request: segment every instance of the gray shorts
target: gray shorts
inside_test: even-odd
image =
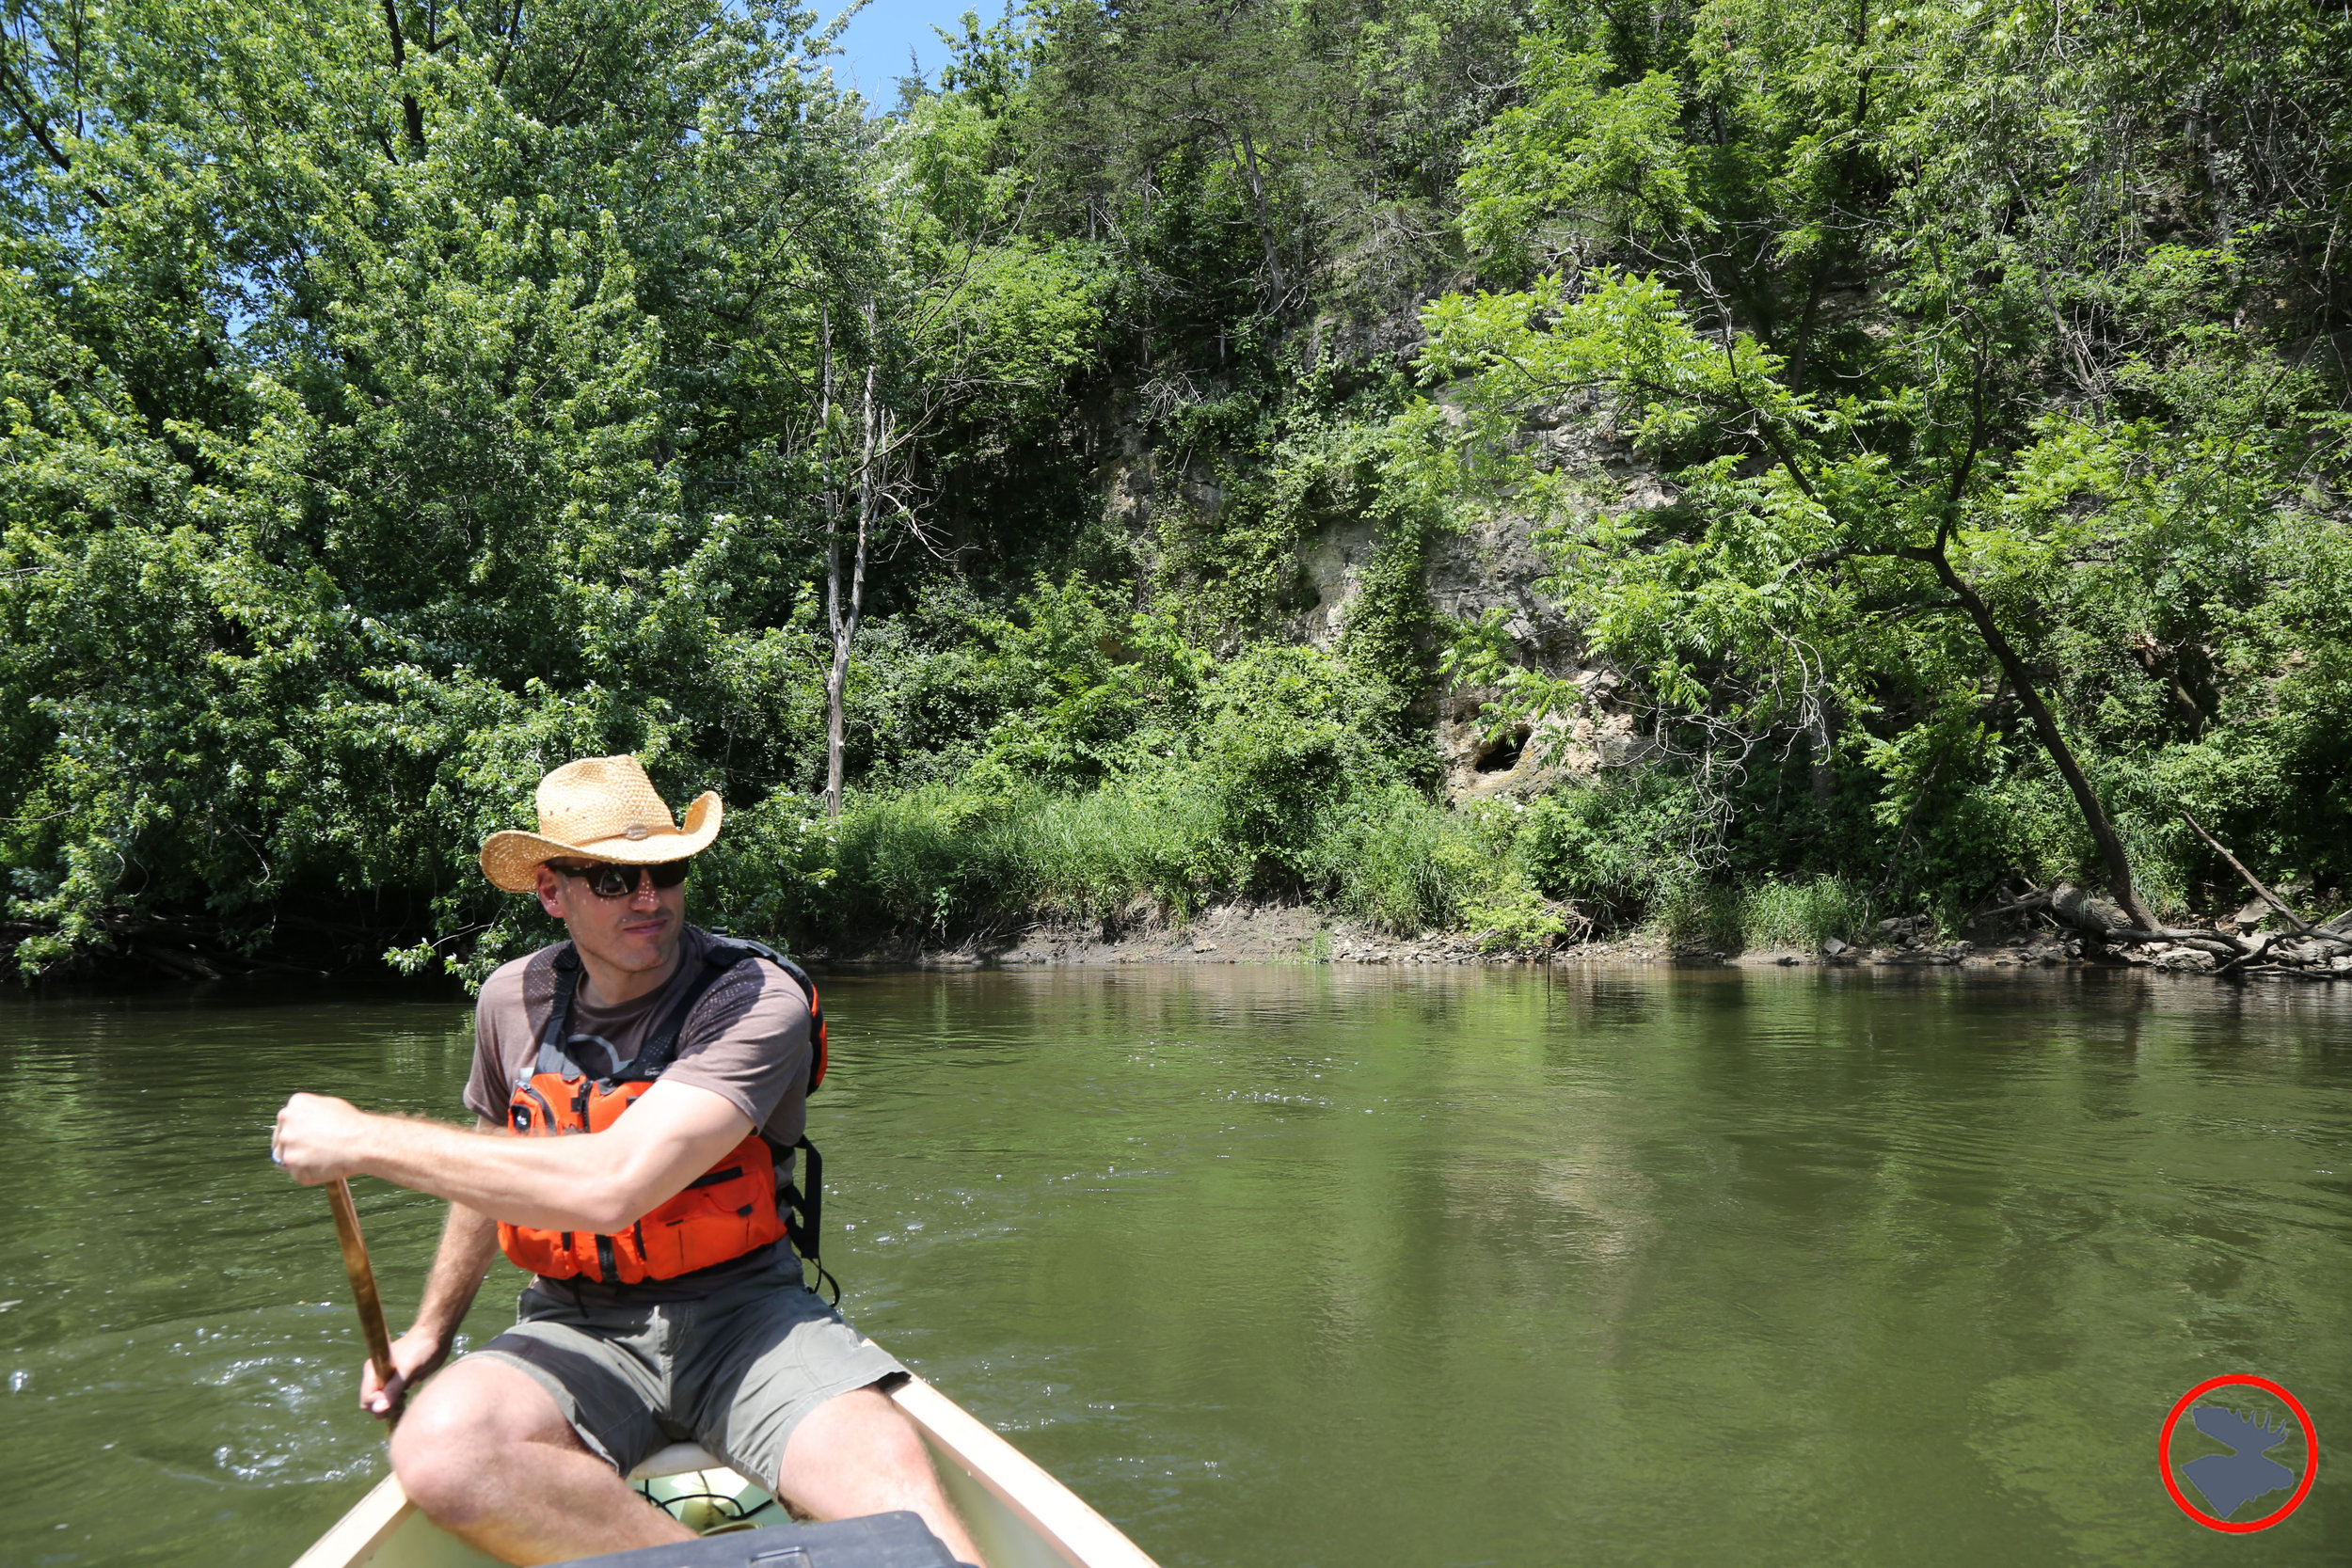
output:
[[[837,1395],[906,1374],[898,1361],[865,1339],[802,1281],[794,1264],[729,1284],[695,1299],[627,1306],[578,1301],[536,1281],[520,1294],[517,1324],[474,1354],[514,1365],[545,1388],[585,1445],[623,1475],[669,1442],[695,1440],[750,1480],[772,1488],[787,1441],[802,1418]]]

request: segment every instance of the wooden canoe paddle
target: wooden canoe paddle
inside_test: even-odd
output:
[[[339,1177],[326,1185],[345,1269],[373,1363],[381,1386],[389,1387],[394,1372],[389,1334],[371,1263],[347,1180]],[[394,1401],[388,1422],[396,1426],[405,1402],[405,1398]]]

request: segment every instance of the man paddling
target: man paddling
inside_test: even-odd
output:
[[[336,1098],[296,1093],[278,1114],[272,1155],[306,1185],[365,1173],[450,1200],[448,1219],[414,1325],[393,1344],[391,1386],[363,1373],[361,1403],[382,1417],[442,1361],[497,1250],[534,1272],[514,1326],[421,1387],[391,1437],[391,1462],[409,1497],[443,1528],[510,1562],[543,1562],[686,1539],[691,1532],[639,1497],[622,1478],[667,1441],[693,1438],[815,1518],[913,1509],[964,1562],[982,1561],[939,1484],[919,1434],[885,1394],[905,1370],[808,1290],[789,1246],[791,1176],[817,1047],[805,978],[765,949],[726,942],[683,922],[683,884],[691,859],[717,836],[723,810],[715,793],[692,801],[682,830],[632,757],[576,760],[546,775],[537,788],[539,832],[497,832],[482,847],[483,869],[501,890],[533,893],[571,939],[499,968],[482,987],[467,1101],[478,1129],[365,1113]]]

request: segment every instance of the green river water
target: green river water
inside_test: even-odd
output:
[[[811,1117],[830,1175],[827,1247],[855,1322],[1067,1481],[1168,1565],[2346,1563],[2352,1539],[2352,996],[2104,973],[2030,976],[1802,971],[1359,972],[1294,968],[834,976],[834,1068]],[[323,1196],[288,1185],[265,1161],[267,1121],[290,1088],[331,1089],[366,1106],[455,1117],[471,1036],[462,1004],[322,994],[22,1001],[0,1005],[8,1115],[0,1172],[0,1564],[285,1564],[383,1471],[379,1436],[351,1404],[359,1346]],[[2167,1497],[2155,1448],[2172,1402],[2210,1375],[2262,1373],[2301,1398],[2320,1434],[2316,1487],[2292,1518],[2250,1538],[2205,1530]],[[358,1196],[395,1320],[411,1307],[439,1220],[433,1201],[364,1180]],[[475,1343],[501,1327],[519,1279],[502,1262],[467,1325]],[[2185,1454],[2224,1451],[2185,1426]]]

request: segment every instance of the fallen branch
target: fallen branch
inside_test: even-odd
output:
[[[2106,940],[2134,944],[2155,944],[2188,945],[2219,950],[2227,955],[2243,956],[2251,951],[2243,940],[2215,929],[2164,927],[2149,930],[2126,927],[2087,933],[2100,936]]]
[[[2352,933],[2340,933],[2326,927],[2313,927],[2298,918],[2240,866],[2241,874],[2297,927],[2293,932],[2272,932],[2252,942],[2229,931],[2201,927],[2137,927],[2121,909],[2093,897],[2089,891],[2062,881],[2048,888],[2033,888],[2006,901],[1979,908],[1977,917],[2038,913],[2090,941],[2120,946],[2159,944],[2189,948],[2220,960],[2210,973],[2217,976],[2243,977],[2254,974],[2278,974],[2327,979],[2332,973],[2314,950],[2328,944],[2352,949]],[[2193,821],[2189,824],[2226,858],[2229,854]]]
[[[2276,937],[2266,937],[2253,949],[2225,962],[2213,972],[2217,976],[2238,970],[2249,969],[2265,958],[2275,942]],[[2278,966],[2265,964],[2265,969]]]
[[[2210,834],[2185,808],[2180,813],[2181,817],[2206,845],[2224,859],[2260,898],[2289,922],[2297,933],[2307,933],[2311,928],[2286,903],[2268,888],[2223,845]]]
[[[2142,944],[2158,943],[2182,944],[2217,949],[2221,956],[2241,956],[2249,951],[2247,944],[2233,935],[2217,930],[2134,925],[2121,908],[2106,906],[2114,917],[2109,920],[2089,891],[2062,881],[2047,889],[2038,889],[1987,913],[2044,912],[2079,934],[2099,941]]]

